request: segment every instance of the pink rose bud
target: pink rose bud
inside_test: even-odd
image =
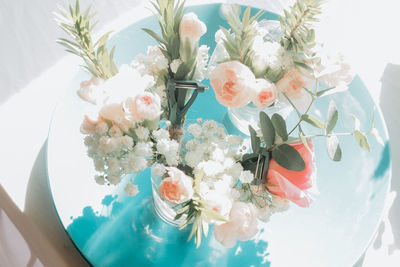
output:
[[[196,14],[192,12],[188,13],[183,16],[179,26],[179,33],[181,41],[182,42],[188,41],[191,45],[192,47],[197,44],[201,36],[205,34],[207,30],[206,26],[203,22],[199,20]]]
[[[277,98],[277,91],[274,84],[264,79],[256,79],[256,87],[257,91],[255,96],[252,102],[258,107],[260,108],[264,108],[269,106],[274,103]]]
[[[147,120],[153,120],[159,117],[161,113],[161,101],[159,95],[148,92],[144,92],[140,93],[133,98],[131,97],[126,100],[124,106],[129,115],[136,120],[140,121]]]
[[[166,168],[168,176],[167,178],[163,179],[159,186],[159,190],[161,197],[167,201],[172,203],[177,204],[184,202],[188,200],[192,197],[193,193],[193,189],[192,184],[193,184],[193,180],[180,170],[174,167],[168,167]]]
[[[256,92],[256,84],[255,77],[251,70],[246,66],[238,61],[230,61],[218,65],[210,75],[210,82],[216,95],[216,99],[223,105],[229,107],[241,107],[247,105],[253,98]]]

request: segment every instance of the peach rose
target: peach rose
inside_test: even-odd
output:
[[[122,104],[114,103],[110,104],[108,104],[103,106],[100,111],[99,113],[101,117],[110,121],[114,124],[118,125],[124,132],[127,132],[133,125],[133,123],[126,118],[126,115],[124,110]]]
[[[274,103],[277,98],[277,91],[274,84],[264,79],[256,79],[256,85],[257,91],[255,96],[252,101],[256,106],[260,108],[264,108],[269,106]]]
[[[159,95],[148,92],[138,93],[135,97],[130,97],[124,102],[124,107],[129,115],[136,120],[140,121],[147,120],[153,120],[159,117],[161,113],[161,101]]]
[[[281,79],[276,83],[276,87],[279,92],[285,93],[288,97],[292,98],[300,97],[304,94],[309,94],[302,88],[305,87],[311,90],[312,88],[312,79],[302,74],[298,71],[294,69],[290,69],[292,70],[287,71]]]
[[[225,246],[230,248],[234,246],[237,240],[246,241],[250,239],[258,232],[257,209],[252,203],[235,202],[232,206],[229,217],[229,221],[223,224],[214,226],[214,233],[216,240]]]
[[[181,41],[182,42],[186,41],[186,40],[190,43],[192,47],[197,44],[201,36],[205,34],[207,30],[206,26],[203,22],[199,20],[196,14],[192,12],[188,13],[183,16],[179,26],[179,33]]]
[[[99,115],[97,119],[90,118],[88,115],[85,115],[80,129],[81,133],[86,134],[92,134],[96,132],[96,125],[102,121],[101,117]]]
[[[81,82],[80,84],[80,88],[77,92],[78,96],[83,100],[87,102],[91,103],[95,105],[100,101],[102,100],[103,96],[103,94],[101,86],[102,85],[104,81],[101,79],[96,77],[92,77],[90,80]]]
[[[272,158],[270,162],[267,177],[266,187],[268,191],[277,196],[293,202],[302,207],[308,207],[312,201],[307,191],[307,190],[312,188],[312,177],[315,173],[315,164],[313,154],[305,147],[303,143],[299,142],[299,143],[290,144],[299,152],[305,163],[305,169],[302,171],[293,171],[286,169],[280,165]],[[313,150],[313,145],[310,139],[308,145],[312,152]]]
[[[306,111],[312,100],[312,96],[302,87],[304,87],[311,90],[313,85],[313,80],[309,77],[293,69],[291,69],[276,83],[276,87],[278,91],[284,93],[292,102],[299,111],[304,113]]]
[[[166,168],[168,176],[167,178],[163,179],[159,186],[159,190],[161,197],[169,202],[177,204],[184,202],[188,200],[192,197],[193,193],[193,189],[192,185],[194,180],[186,175],[180,170],[174,167],[168,167]]]
[[[252,100],[256,90],[255,88],[256,86],[255,76],[249,68],[243,64],[237,61],[230,61],[218,65],[213,71],[210,76],[210,83],[213,88],[216,95],[216,99],[223,105],[229,107],[241,107],[246,105]]]

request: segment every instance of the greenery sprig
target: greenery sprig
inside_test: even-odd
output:
[[[313,23],[318,21],[317,17],[321,12],[321,6],[324,0],[297,0],[290,10],[284,10],[285,17],[280,16],[280,22],[282,30],[284,35],[281,40],[281,44],[285,49],[289,51],[300,52],[306,52],[315,46],[315,32],[313,28]]]
[[[275,114],[270,118],[265,112],[260,112],[260,128],[262,135],[262,139],[258,136],[256,131],[249,125],[249,129],[252,149],[252,153],[245,154],[242,159],[241,164],[245,170],[250,170],[255,176],[256,180],[255,184],[265,183],[266,172],[268,171],[269,162],[272,158],[280,165],[288,170],[297,171],[302,171],[305,167],[305,163],[298,151],[289,144],[301,141],[310,150],[308,144],[309,140],[317,137],[325,137],[328,156],[334,161],[340,161],[342,157],[342,151],[339,142],[338,136],[353,136],[358,144],[365,150],[370,151],[370,147],[367,136],[368,134],[372,134],[378,139],[375,135],[375,130],[372,122],[370,130],[366,132],[360,131],[360,122],[358,118],[353,115],[355,123],[354,131],[339,133],[333,131],[337,123],[339,117],[339,113],[333,100],[329,104],[326,120],[323,122],[309,113],[310,110],[315,100],[323,96],[334,88],[330,88],[318,91],[318,85],[313,92],[305,87],[306,91],[311,94],[312,100],[304,113],[300,112],[289,98],[285,95],[297,113],[299,120],[292,129],[288,131],[285,121],[279,114]],[[323,131],[321,134],[306,135],[301,126],[303,122]],[[289,137],[296,130],[298,130],[298,137]],[[317,86],[319,81],[316,81]]]
[[[252,69],[252,57],[253,53],[252,48],[256,35],[256,31],[254,28],[253,23],[258,20],[263,13],[263,11],[258,11],[254,16],[250,16],[251,10],[249,6],[244,12],[241,19],[238,12],[233,7],[226,12],[225,17],[233,32],[233,34],[228,30],[222,26],[220,27],[224,34],[225,38],[223,41],[224,46],[229,55],[230,59],[228,60],[235,60],[239,61],[245,65]]]
[[[300,69],[312,72],[314,64],[318,63],[318,58],[315,58],[315,53],[311,51],[316,46],[315,38],[314,23],[319,21],[317,16],[322,13],[321,6],[325,0],[297,0],[294,5],[290,9],[290,11],[284,9],[284,16],[279,17],[281,28],[283,32],[283,36],[280,42],[282,47],[284,47],[287,53],[291,55],[293,59],[293,63]]]
[[[60,6],[60,14],[56,14],[57,18],[56,20],[59,26],[70,36],[72,40],[64,38],[60,38],[56,41],[65,47],[66,51],[81,57],[85,63],[84,68],[95,77],[107,79],[118,73],[118,69],[113,59],[115,48],[114,46],[109,52],[106,46],[110,32],[103,35],[94,43],[92,39],[92,32],[97,22],[92,23],[92,20],[96,13],[90,13],[90,6],[81,14],[79,1],[77,0],[75,6],[69,5],[69,12]]]
[[[157,0],[151,3],[156,11],[153,15],[157,18],[161,32],[161,36],[149,28],[143,28],[143,30],[159,43],[159,48],[170,64],[175,60],[180,60],[182,61],[175,73],[169,68],[168,73],[166,73],[164,79],[167,90],[168,110],[168,119],[171,123],[171,135],[173,139],[179,140],[182,134],[181,129],[184,122],[186,113],[195,100],[199,92],[203,92],[206,86],[191,81],[195,73],[197,64],[196,60],[198,51],[198,45],[192,46],[187,39],[182,43],[179,33],[179,28],[185,9],[184,7],[185,1],[165,0]]]

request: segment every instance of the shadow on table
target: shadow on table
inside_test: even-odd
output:
[[[58,252],[65,257],[66,262],[75,267],[86,266],[90,265],[85,261],[69,238],[62,225],[56,212],[49,187],[47,176],[46,156],[47,144],[47,140],[42,146],[33,166],[27,188],[24,212],[36,223],[39,228]]]
[[[388,64],[385,69],[381,79],[382,85],[380,99],[380,106],[389,132],[392,164],[392,169],[391,192],[394,192],[398,195],[400,191],[400,181],[398,177],[400,173],[400,154],[397,148],[400,148],[400,141],[398,137],[400,136],[400,105],[397,103],[400,98],[400,65]],[[382,251],[385,255],[379,254],[380,256],[384,256],[386,260],[397,250],[400,250],[400,229],[398,228],[400,225],[400,198],[397,196],[394,200],[392,205],[389,209],[388,214],[384,214],[384,218],[379,227],[378,232],[370,250],[377,251]],[[352,267],[359,267],[363,266],[364,256]],[[389,264],[395,264],[392,260]],[[388,206],[390,203],[386,203]]]
[[[380,99],[380,105],[387,125],[390,138],[392,161],[392,170],[391,191],[395,191],[397,195],[389,212],[388,218],[391,224],[396,229],[393,229],[393,244],[390,244],[389,248],[389,255],[391,255],[395,250],[400,249],[400,229],[398,228],[400,225],[400,199],[398,195],[400,191],[400,180],[398,179],[400,174],[400,154],[398,148],[400,148],[400,107],[399,103],[400,95],[400,65],[388,64],[386,67],[381,79],[382,87]],[[378,235],[377,242],[380,242]]]

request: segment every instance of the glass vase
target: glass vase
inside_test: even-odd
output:
[[[187,216],[186,214],[182,215],[179,219],[175,220],[178,212],[183,206],[179,204],[174,204],[167,201],[162,198],[159,191],[159,186],[162,180],[161,178],[156,176],[152,174],[151,177],[152,188],[153,204],[154,209],[157,215],[165,222],[171,225],[178,227],[186,220]]]

